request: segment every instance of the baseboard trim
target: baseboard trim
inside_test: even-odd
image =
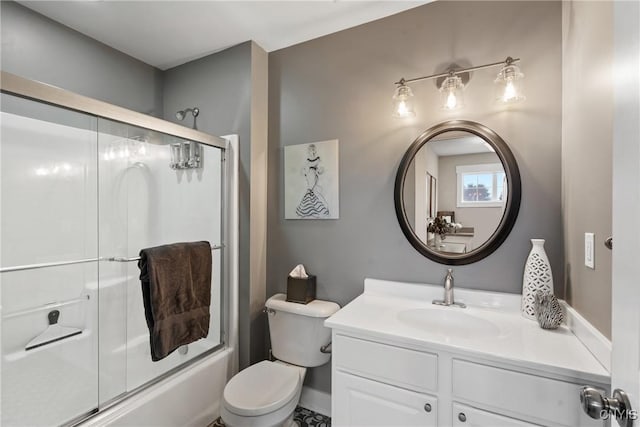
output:
[[[611,372],[611,352],[612,350],[611,341],[607,338],[589,322],[577,312],[577,311],[564,301],[561,301],[566,313],[566,322],[568,327],[574,334],[585,346],[603,366],[607,371]]]
[[[302,390],[299,405],[306,408],[327,416],[331,416],[331,397],[330,393],[323,392],[309,387],[304,386]]]

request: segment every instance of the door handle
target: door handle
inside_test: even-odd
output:
[[[584,386],[580,392],[580,400],[584,412],[592,418],[606,420],[610,418],[615,418],[621,427],[632,427],[634,420],[638,419],[637,411],[632,409],[630,401],[626,393],[619,389],[614,390],[612,398],[604,397],[601,391],[592,387]]]

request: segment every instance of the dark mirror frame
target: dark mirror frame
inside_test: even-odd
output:
[[[504,241],[512,230],[518,215],[521,199],[521,180],[518,165],[510,149],[504,140],[491,129],[479,123],[463,120],[452,120],[435,125],[424,132],[413,142],[401,160],[396,177],[394,195],[395,209],[399,224],[404,234],[414,248],[423,255],[436,262],[449,265],[464,265],[479,261],[493,253]],[[429,248],[426,243],[420,240],[410,225],[407,217],[403,198],[404,182],[410,165],[414,157],[421,148],[433,138],[443,133],[451,131],[463,131],[471,133],[483,139],[493,147],[503,166],[507,177],[508,191],[505,212],[497,228],[487,241],[471,252],[458,255],[444,255]]]

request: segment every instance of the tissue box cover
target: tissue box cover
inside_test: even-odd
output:
[[[287,279],[287,292],[286,301],[306,304],[315,299],[316,291],[316,276],[312,275],[308,275],[308,278],[295,278],[288,276]]]

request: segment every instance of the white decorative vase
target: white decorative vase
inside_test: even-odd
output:
[[[523,280],[522,303],[521,310],[524,317],[534,320],[536,319],[535,302],[535,294],[540,290],[546,293],[553,294],[553,279],[550,264],[544,248],[545,239],[531,239],[532,247],[525,265]]]

